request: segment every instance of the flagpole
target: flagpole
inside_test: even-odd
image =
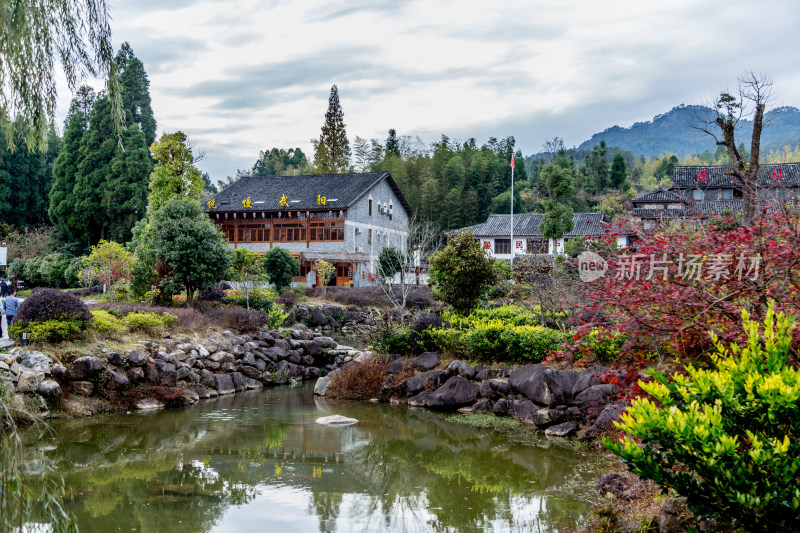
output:
[[[511,248],[511,268],[513,273],[513,259],[515,251],[514,234],[513,230],[514,228],[514,208],[513,204],[514,198],[514,174],[515,166],[514,157],[512,153],[512,157],[510,165],[512,169],[511,174],[511,195],[510,202],[511,206],[510,210],[511,218],[511,230],[510,234]]]

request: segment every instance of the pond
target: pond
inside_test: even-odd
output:
[[[280,387],[208,400],[190,408],[145,414],[59,422],[53,425],[58,437],[29,443],[31,470],[46,460],[60,471],[75,497],[71,505],[82,533],[121,531],[154,532],[340,532],[385,531],[390,532],[563,531],[586,520],[588,505],[570,493],[598,478],[593,455],[543,441],[531,442],[489,429],[481,429],[452,421],[452,415],[393,405],[326,401],[313,396],[313,384],[298,387]],[[347,428],[316,425],[315,418],[337,413],[361,420]]]

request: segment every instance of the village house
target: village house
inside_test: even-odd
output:
[[[575,213],[574,218],[574,228],[560,239],[548,239],[542,236],[539,227],[543,217],[542,213],[515,214],[513,233],[515,256],[526,254],[549,255],[563,254],[565,242],[570,239],[601,235],[606,231],[607,225],[604,221],[602,212],[592,212],[588,213]],[[451,231],[450,235],[467,231],[471,231],[476,240],[480,241],[484,249],[494,258],[510,260],[512,247],[511,236],[511,214],[490,214],[487,222]],[[618,244],[623,247],[628,245],[627,236],[620,236],[625,241]]]
[[[390,174],[385,172],[346,174],[254,177],[242,177],[206,202],[204,208],[213,222],[221,228],[233,248],[241,247],[263,253],[279,245],[300,259],[301,267],[296,283],[315,284],[314,261],[322,259],[336,266],[336,274],[329,284],[339,286],[368,284],[367,275],[376,271],[378,258],[383,247],[393,247],[406,254],[409,221],[412,211]]]
[[[701,220],[716,215],[742,213],[742,188],[736,177],[730,174],[730,166],[676,166],[673,172],[673,186],[666,190],[660,190],[640,195],[632,199],[633,207],[633,216],[642,220],[644,229],[652,229],[662,220],[692,218]],[[757,178],[757,193],[759,203],[766,209],[775,209],[778,205],[794,203],[795,198],[800,196],[800,163],[785,163],[783,164],[765,164],[760,166]]]

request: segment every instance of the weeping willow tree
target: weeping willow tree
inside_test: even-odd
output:
[[[30,474],[25,470],[23,438],[16,421],[23,421],[35,425],[29,431],[41,433],[33,436],[43,437],[52,430],[38,418],[23,410],[11,406],[11,394],[7,385],[0,381],[0,533],[13,533],[38,530],[44,524],[44,530],[54,533],[77,533],[78,529],[73,516],[62,503],[69,494],[69,490],[60,476],[53,476],[52,468],[48,465],[38,474]]]
[[[57,97],[56,78],[58,62],[63,71],[71,91],[87,76],[101,76],[107,78],[107,92],[111,100],[116,130],[121,133],[124,123],[124,114],[119,81],[116,71],[107,4],[105,0],[0,0],[0,126],[5,132],[8,145],[13,149],[20,139],[32,150],[45,147],[49,125],[53,122]]]

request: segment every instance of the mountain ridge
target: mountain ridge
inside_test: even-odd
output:
[[[589,150],[603,139],[609,147],[617,147],[624,151],[629,151],[638,156],[658,157],[670,152],[681,157],[708,152],[713,153],[718,149],[712,137],[691,127],[689,121],[706,120],[714,116],[714,111],[706,106],[680,104],[665,113],[655,115],[651,121],[637,122],[628,127],[615,125],[593,135],[578,146],[578,150]],[[800,109],[792,106],[783,106],[766,111],[764,119],[765,127],[762,132],[761,149],[763,154],[780,149],[785,145],[794,146],[800,145]],[[752,121],[742,119],[739,124],[736,133],[737,144],[743,142],[748,149],[752,133]],[[716,125],[711,124],[711,131],[718,129]]]

